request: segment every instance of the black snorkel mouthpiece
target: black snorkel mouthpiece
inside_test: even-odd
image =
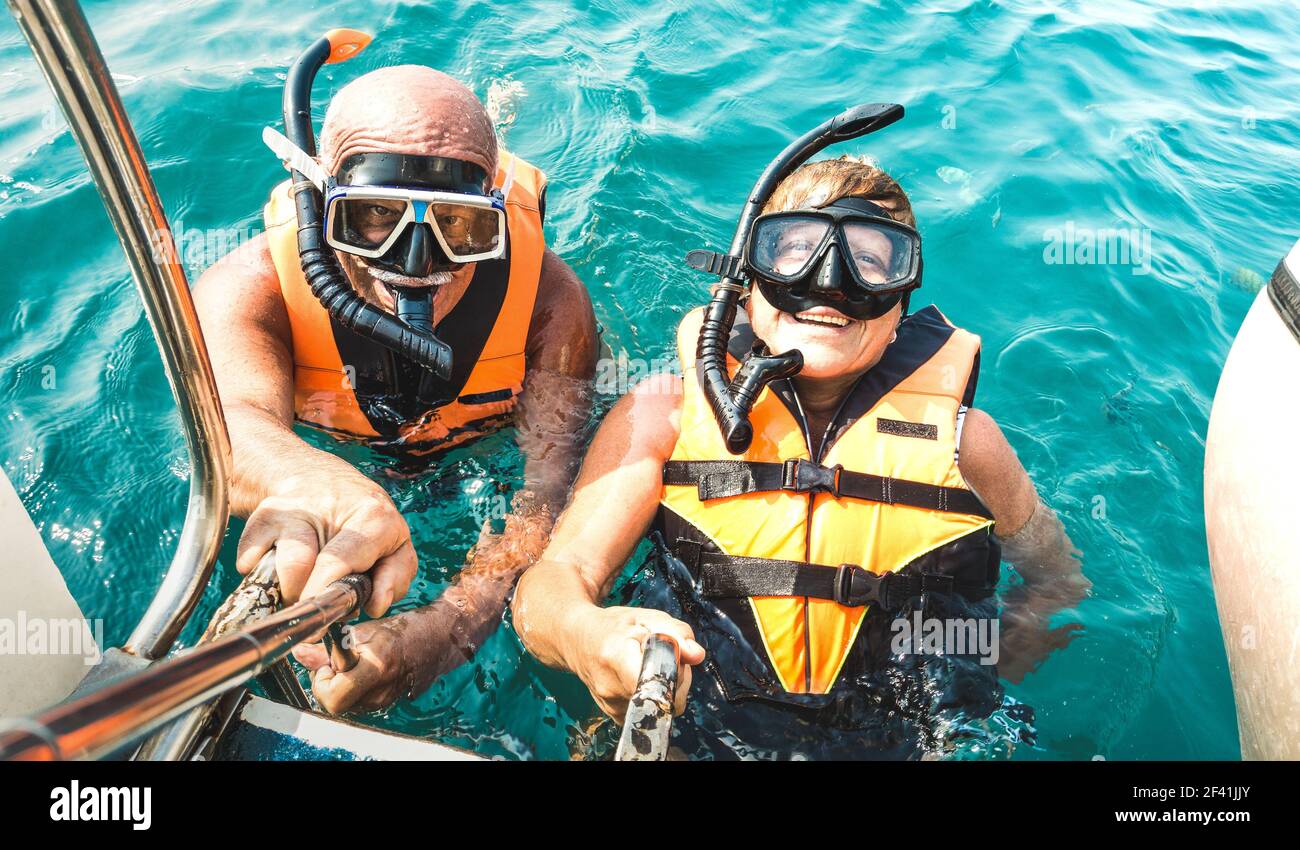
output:
[[[733,380],[728,378],[726,360],[727,348],[740,297],[745,293],[747,277],[742,259],[745,242],[754,222],[780,182],[824,148],[881,130],[903,117],[904,108],[899,104],[875,103],[852,107],[796,139],[768,165],[754,186],[740,216],[728,255],[707,251],[691,251],[687,256],[688,266],[718,275],[722,280],[714,286],[712,297],[705,310],[697,345],[696,360],[698,378],[720,428],[729,453],[743,454],[754,439],[749,414],[762,389],[773,381],[795,376],[803,368],[803,355],[795,349],[775,356],[759,345],[746,356]]]
[[[433,334],[432,311],[433,287],[391,287],[395,297],[395,312],[400,321],[415,330]]]
[[[792,377],[801,371],[803,364],[801,351],[795,350],[774,357],[763,342],[755,341],[751,350],[739,367],[728,388],[728,393],[738,408],[748,413],[752,408],[763,388],[773,381]],[[752,438],[752,426],[740,431],[748,431],[749,438],[736,454],[743,452]],[[746,417],[745,425],[750,426]]]
[[[423,311],[423,324],[416,325],[393,316],[365,301],[355,290],[325,239],[323,224],[324,197],[315,184],[299,171],[292,170],[292,187],[298,223],[298,247],[302,270],[312,292],[333,319],[349,329],[415,362],[445,380],[451,378],[452,352],[450,347],[435,336],[429,318],[432,309]],[[312,158],[317,152],[310,112],[312,87],[316,74],[324,64],[345,61],[360,52],[371,41],[369,36],[354,30],[338,29],[330,31],[307,48],[292,65],[286,79],[283,106],[286,138]],[[422,296],[431,306],[432,290]],[[407,316],[416,317],[421,311],[409,309]],[[403,298],[398,294],[399,308]]]

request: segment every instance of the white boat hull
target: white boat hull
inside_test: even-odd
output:
[[[1300,342],[1283,320],[1266,289],[1259,293],[1233,344],[1223,370],[1213,406],[1206,443],[1204,491],[1208,545],[1217,604],[1233,681],[1243,758],[1251,759],[1300,759],[1300,679],[1296,665],[1300,658],[1300,411]],[[1285,262],[1293,272],[1300,271],[1299,243]]]
[[[100,650],[93,627],[89,627],[8,477],[0,470],[0,651],[0,718],[29,714],[66,698],[100,659]]]
[[[459,761],[482,760],[477,754],[434,742],[393,733],[297,709],[251,695],[240,708],[217,748],[216,758],[220,760],[304,760]]]

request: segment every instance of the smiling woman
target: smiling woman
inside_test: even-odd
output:
[[[888,232],[894,222],[881,199],[902,210],[908,201],[895,182],[872,165],[850,161],[800,166],[773,188],[763,177],[745,210],[779,196],[753,223],[742,213],[743,255],[720,258],[724,288],[739,279],[755,283],[731,332],[726,373],[746,370],[744,358],[765,356],[766,347],[802,353],[803,369],[760,390],[748,414],[754,437],[740,452],[727,443],[731,421],[704,392],[694,354],[711,338],[703,312],[689,314],[679,330],[678,352],[686,373],[680,382],[648,381],[619,403],[600,429],[543,561],[521,579],[514,606],[524,644],[544,662],[577,673],[612,719],[621,718],[640,669],[639,648],[651,631],[667,634],[681,645],[679,682],[695,681],[672,739],[684,755],[699,758],[863,759],[935,757],[956,751],[955,725],[1016,709],[1004,699],[995,664],[966,644],[897,653],[885,637],[911,618],[982,623],[988,632],[1011,626],[1001,653],[1006,677],[1015,683],[1072,638],[1073,629],[1048,629],[1050,616],[1079,602],[1089,588],[1058,519],[1044,504],[992,418],[972,409],[978,373],[979,338],[952,325],[932,306],[904,319],[904,298],[920,284],[919,237],[905,245],[909,274],[862,275],[851,224]],[[641,609],[598,607],[618,571],[647,532],[654,543],[655,570],[640,582]],[[1002,540],[1008,543],[1025,591],[1007,595],[1000,611],[996,599]],[[783,256],[772,228],[789,230],[788,246],[804,238],[795,274],[770,275]],[[796,141],[763,174],[785,174],[811,152]],[[756,266],[754,245],[766,232],[778,248],[762,255],[775,263]],[[824,225],[815,242],[801,234],[817,223]],[[892,269],[895,255],[888,249],[874,254]],[[959,694],[940,702],[935,691]]]

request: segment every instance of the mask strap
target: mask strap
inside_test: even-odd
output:
[[[332,178],[317,161],[279,132],[269,126],[263,128],[262,139],[267,146],[281,161],[307,178],[323,193],[332,182]]]
[[[509,166],[507,168],[506,178],[501,188],[501,190],[503,200],[507,200],[514,183],[515,169],[517,159],[515,155],[511,154],[507,154],[510,158]]]

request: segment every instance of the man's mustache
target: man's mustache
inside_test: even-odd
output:
[[[454,273],[449,271],[435,272],[429,275],[421,277],[412,277],[386,269],[366,266],[366,272],[377,282],[392,287],[437,287],[447,284],[453,279]]]

